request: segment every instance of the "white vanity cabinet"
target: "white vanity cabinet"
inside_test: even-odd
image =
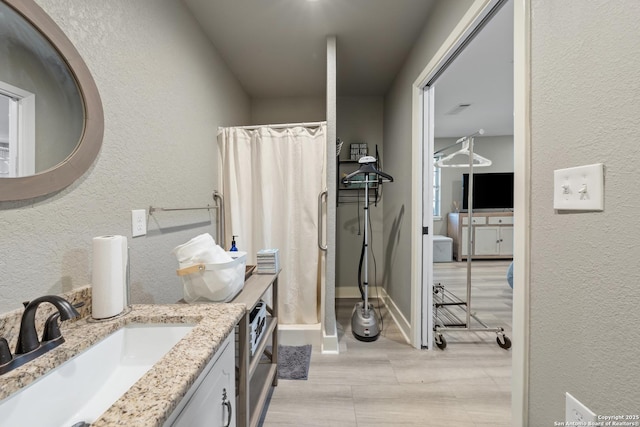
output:
[[[165,423],[163,427],[236,427],[235,360],[233,334],[230,334],[183,399]]]
[[[472,258],[511,258],[513,254],[513,212],[474,212],[472,216],[473,225],[472,248]],[[469,219],[467,213],[449,213],[448,218],[448,236],[453,239],[453,253],[455,260],[460,261],[467,258],[468,254],[467,242],[469,229]]]
[[[513,254],[513,226],[504,226],[500,227],[496,226],[490,226],[486,227],[479,227],[475,229],[474,257],[486,256],[505,257],[511,257]]]

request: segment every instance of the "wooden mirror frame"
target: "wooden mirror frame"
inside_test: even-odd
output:
[[[46,38],[63,59],[76,82],[84,108],[84,129],[75,150],[61,163],[50,169],[30,176],[0,179],[0,201],[17,201],[46,195],[63,189],[71,184],[88,170],[97,156],[101,146],[104,132],[104,117],[102,104],[96,85],[90,72],[77,50],[56,23],[32,0],[1,0],[19,14]]]

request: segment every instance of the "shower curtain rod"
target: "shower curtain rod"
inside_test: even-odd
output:
[[[318,127],[322,125],[328,123],[325,121],[318,122],[307,122],[299,123],[277,124],[254,125],[244,126],[230,126],[230,128],[233,128],[251,130],[258,129],[263,127],[274,128],[286,128],[298,126],[307,127]],[[218,127],[219,130],[226,128],[227,127]]]

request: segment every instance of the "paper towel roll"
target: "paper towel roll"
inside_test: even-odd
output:
[[[123,236],[115,235],[113,236],[101,236],[93,238],[93,259],[92,282],[92,318],[97,319],[103,319],[112,317],[121,313],[125,310],[127,302],[127,265],[128,261],[127,248],[127,239]]]

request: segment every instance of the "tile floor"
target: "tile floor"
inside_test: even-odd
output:
[[[268,409],[261,423],[262,427],[289,426],[384,427],[393,426],[452,427],[506,427],[510,426],[511,368],[511,352],[500,348],[495,341],[496,333],[445,332],[448,345],[445,350],[418,350],[408,345],[388,313],[382,308],[384,327],[378,340],[370,343],[357,341],[350,331],[350,315],[356,300],[337,300],[337,311],[341,351],[339,355],[324,355],[314,347],[307,381],[280,380],[271,397]],[[475,261],[472,265],[472,308],[483,322],[491,327],[502,326],[510,336],[511,324],[512,291],[507,285],[505,276],[509,261]],[[466,296],[466,262],[434,263],[434,279],[458,295]]]

